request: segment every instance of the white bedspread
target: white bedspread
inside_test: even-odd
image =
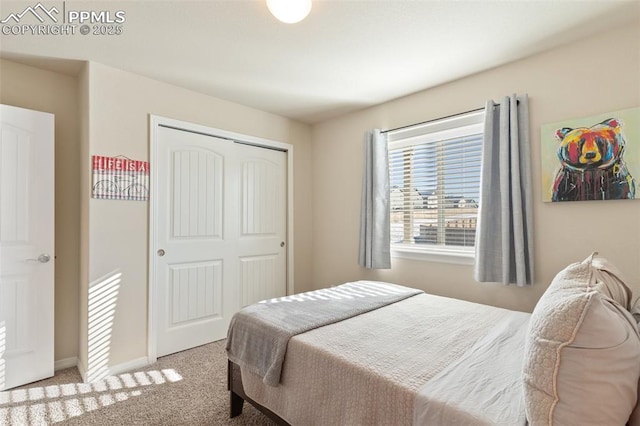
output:
[[[417,394],[414,409],[414,425],[435,425],[478,426],[489,425],[518,426],[526,424],[523,387],[521,375],[523,360],[525,333],[529,322],[530,314],[514,312],[495,326],[459,359],[452,363],[425,384]]]
[[[468,373],[472,375],[473,364],[462,363],[472,349],[482,347],[481,340],[494,331],[495,325],[526,318],[530,315],[483,305],[425,294],[421,294],[403,301],[327,326],[295,336],[289,342],[279,387],[265,386],[260,377],[243,369],[242,374],[245,391],[249,397],[272,410],[293,425],[413,425],[416,396],[430,380],[435,379],[436,386],[447,386],[443,378],[446,370],[455,362],[461,362]],[[465,411],[472,413],[483,409],[472,402],[456,407],[449,422],[447,413],[430,411],[428,415],[437,415],[441,420],[436,425],[452,424]],[[521,393],[503,393],[505,406],[516,407],[520,404]],[[474,392],[463,384],[455,387],[459,394],[447,396],[455,400]],[[520,375],[520,371],[505,371],[504,375]],[[516,359],[518,355],[515,348],[511,355]]]

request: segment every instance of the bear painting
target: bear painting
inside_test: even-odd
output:
[[[572,201],[618,199],[630,199],[635,197],[635,183],[626,166],[623,158],[626,143],[622,130],[622,121],[613,117],[588,128],[561,128],[556,131],[556,136],[560,143],[557,154],[561,165],[554,182],[552,201]]]
[[[585,126],[556,126],[553,130],[547,127],[547,132],[552,132],[554,139],[542,142],[554,144],[556,165],[554,174],[549,186],[550,200],[554,202],[571,201],[635,199],[637,190],[636,170],[631,168],[627,161],[628,139],[627,141],[625,120],[619,116],[611,116],[603,120],[593,121]]]

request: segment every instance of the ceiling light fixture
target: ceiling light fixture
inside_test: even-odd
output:
[[[310,12],[312,5],[312,0],[267,0],[267,6],[269,10],[276,18],[282,22],[291,24],[299,22],[305,18]]]

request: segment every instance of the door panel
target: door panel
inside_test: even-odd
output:
[[[172,216],[173,220],[172,233],[173,238],[186,237],[205,237],[221,239],[223,214],[222,208],[223,182],[223,157],[215,152],[177,150],[172,152],[173,183],[171,192],[172,196]]]
[[[51,114],[2,105],[0,109],[0,390],[6,389],[52,376],[54,372],[53,338],[54,312],[54,170],[53,166],[54,150],[54,118]]]
[[[169,292],[172,297],[171,304],[171,315],[170,326],[177,326],[189,321],[222,318],[222,262],[218,261],[196,263],[175,265],[169,266],[170,274],[169,278],[170,282]]]
[[[281,263],[277,253],[269,255],[259,256],[240,257],[241,266],[240,273],[242,307],[262,300],[283,296],[286,293],[283,288],[284,284],[280,273]]]
[[[274,234],[279,230],[278,221],[281,217],[280,197],[275,186],[279,179],[279,172],[278,165],[267,161],[250,158],[242,161],[242,232],[243,236],[262,234]],[[240,147],[241,151],[246,151],[246,147]]]

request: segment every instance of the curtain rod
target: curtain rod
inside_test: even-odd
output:
[[[386,133],[395,131],[411,127],[430,123],[431,122],[447,119],[484,110],[487,108],[481,107],[467,111],[446,116],[432,119],[417,123],[402,126],[395,128],[382,131],[379,133]],[[518,99],[515,101],[519,104],[520,100]],[[500,104],[496,104],[493,106],[500,106]]]
[[[437,121],[455,117],[480,111],[485,110],[483,106],[482,108],[478,108],[467,111],[446,116],[432,119],[425,121],[417,123],[407,125],[382,131],[381,132],[382,134],[395,131],[415,126],[426,124]]]

